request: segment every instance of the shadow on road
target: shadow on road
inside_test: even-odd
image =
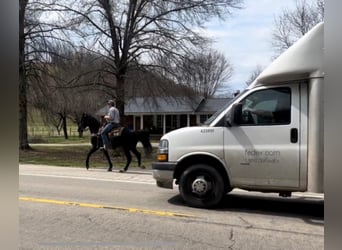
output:
[[[324,199],[319,199],[303,197],[293,197],[285,198],[272,196],[268,197],[255,195],[239,194],[227,194],[219,206],[210,210],[224,211],[254,213],[282,216],[297,217],[301,218],[309,223],[316,223],[315,220],[322,225],[324,218]],[[177,195],[168,200],[169,203],[180,206],[187,206],[182,199],[180,195]]]

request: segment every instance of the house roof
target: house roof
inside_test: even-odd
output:
[[[213,113],[220,109],[224,105],[232,98],[210,98],[206,99],[199,97],[138,97],[129,99],[125,106],[125,115],[150,114],[178,114],[201,113]],[[97,111],[97,115],[103,115],[107,113],[108,109],[106,106]]]
[[[206,98],[208,99],[203,99],[201,103],[198,106],[196,110],[196,113],[213,113],[220,109],[227,104],[227,102],[231,100],[233,98]]]
[[[154,114],[159,113],[163,114],[168,113],[172,114],[177,113],[193,113],[201,101],[201,98],[172,97],[145,97],[147,98],[140,97],[136,97],[138,98],[130,99],[125,106],[125,114],[142,113],[149,113]]]

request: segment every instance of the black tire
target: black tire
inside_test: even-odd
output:
[[[225,192],[224,182],[219,172],[213,167],[203,164],[197,164],[199,165],[194,165],[185,170],[181,176],[179,184],[179,190],[181,195],[183,199],[188,205],[192,207],[205,208],[211,208],[218,205],[221,201]]]

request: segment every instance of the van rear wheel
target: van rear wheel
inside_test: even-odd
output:
[[[225,192],[224,182],[221,176],[218,171],[214,168],[205,164],[198,164],[192,166],[185,170],[181,176],[179,183],[179,190],[181,195],[183,199],[189,206],[201,208],[210,208],[218,205],[221,201]]]

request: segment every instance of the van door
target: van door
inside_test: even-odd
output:
[[[298,188],[299,184],[300,163],[299,154],[300,142],[299,138],[300,124],[300,97],[299,84],[272,87],[260,87],[255,89],[240,100],[242,107],[242,120],[239,126],[225,127],[224,138],[225,160],[229,169],[231,177],[231,185],[235,187],[265,189],[274,190],[286,188]]]

